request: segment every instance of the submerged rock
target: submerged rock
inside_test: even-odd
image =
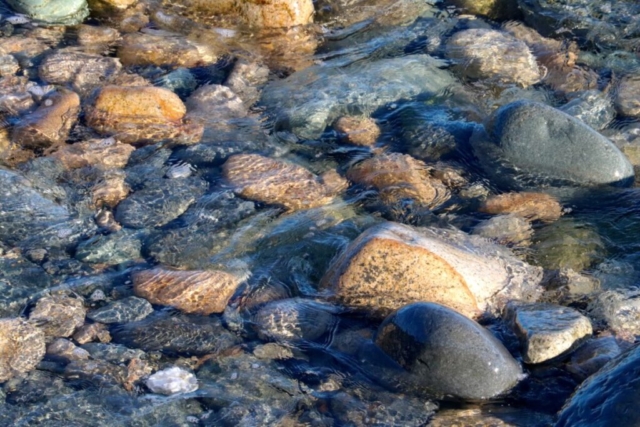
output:
[[[573,99],[559,109],[570,115],[579,119],[589,126],[597,130],[601,130],[605,128],[614,120],[616,113],[613,103],[608,93],[597,90],[590,90],[582,92],[578,97]]]
[[[145,383],[150,390],[154,393],[166,395],[170,395],[193,392],[198,389],[198,381],[194,374],[183,369],[175,366],[155,373],[148,378]]]
[[[622,350],[613,336],[604,336],[587,341],[583,345],[576,349],[567,365],[567,369],[581,381],[596,373],[611,360],[620,354]]]
[[[107,324],[116,323],[124,323],[135,322],[143,319],[153,312],[153,308],[149,302],[143,299],[135,297],[128,297],[123,299],[112,302],[103,307],[93,310],[87,314],[87,317],[93,321]]]
[[[49,24],[75,25],[80,23],[90,14],[86,0],[8,0],[9,5],[18,12],[27,15],[31,18]]]
[[[69,337],[74,333],[76,329],[83,325],[85,320],[86,310],[83,300],[79,298],[74,298],[63,295],[51,295],[40,299],[29,316],[29,320],[38,325],[43,331],[48,338],[53,337]]]
[[[531,221],[539,220],[546,222],[552,222],[560,218],[562,214],[562,208],[558,201],[553,197],[544,193],[508,193],[491,197],[484,202],[479,209],[482,212],[492,214],[509,214],[524,218]]]
[[[263,1],[249,0],[239,0],[239,6],[242,14],[248,25],[258,28],[271,28],[292,27],[300,25],[305,25],[313,22],[314,7],[312,0],[267,0]]]
[[[83,142],[71,144],[65,144],[51,156],[59,161],[67,168],[72,169],[76,169],[89,166],[93,166],[103,169],[118,169],[122,168],[126,165],[131,154],[135,148],[127,144],[122,144],[113,138],[107,138],[105,139],[91,140]]]
[[[522,246],[527,246],[531,244],[530,240],[533,235],[533,230],[531,224],[521,217],[509,214],[511,215],[498,215],[480,223],[474,227],[472,234],[481,236],[495,241],[500,244]]]
[[[634,74],[623,77],[616,89],[615,104],[617,111],[622,115],[636,118],[640,117],[640,77]]]
[[[590,315],[595,320],[605,325],[615,333],[623,338],[630,339],[635,336],[640,335],[640,293],[637,289],[609,290],[601,293],[589,304],[588,309]]]
[[[485,16],[493,20],[504,20],[518,18],[519,13],[516,1],[506,0],[447,0],[446,3],[455,6],[460,9],[463,13],[468,14]]]
[[[376,345],[411,374],[412,385],[418,391],[437,398],[472,399],[487,399],[503,394],[519,382],[523,377],[520,366],[503,345],[487,330],[475,322],[448,308],[434,303],[415,303],[406,306],[391,314],[380,326],[375,338]]]
[[[475,152],[480,159],[485,171],[501,184],[516,187],[538,186],[544,184],[563,184],[592,186],[606,184],[631,185],[634,175],[633,168],[627,159],[613,143],[577,119],[548,105],[527,101],[516,101],[501,108],[495,112],[485,125],[486,131],[475,131],[471,141]]]
[[[22,318],[5,318],[0,320],[0,382],[5,382],[16,374],[27,372],[35,368],[45,355],[45,333]]]
[[[372,118],[365,116],[342,116],[334,123],[333,127],[338,133],[340,139],[347,143],[359,146],[369,147],[375,145],[377,139],[381,134],[380,128]]]
[[[535,299],[541,290],[538,286],[542,278],[542,270],[517,260],[508,250],[477,236],[470,236],[458,231],[431,228],[417,229],[396,223],[388,222],[368,229],[352,242],[332,264],[321,282],[321,287],[332,292],[338,302],[347,306],[384,316],[391,311],[409,303],[420,301],[436,302],[450,307],[469,317],[475,317],[500,310],[509,299]]]

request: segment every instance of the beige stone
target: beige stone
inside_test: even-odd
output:
[[[479,29],[468,29],[454,34],[446,43],[446,54],[448,58],[454,61],[457,73],[471,80],[489,80],[501,84],[517,84],[523,87],[527,87],[540,81],[543,76],[534,56],[526,44],[512,36],[495,30]]]
[[[291,211],[316,207],[331,203],[336,195],[347,186],[346,181],[334,172],[330,172],[325,175],[326,180],[315,175],[301,166],[253,154],[244,154],[231,156],[223,166],[223,175],[227,182],[233,187],[235,192],[245,198],[271,204],[282,206]]]
[[[39,325],[47,337],[68,337],[72,335],[76,329],[83,325],[85,320],[86,310],[84,303],[81,299],[63,295],[50,295],[39,300],[34,309],[30,314],[29,320]]]
[[[67,138],[72,127],[77,120],[80,109],[80,98],[75,92],[57,92],[45,99],[36,111],[27,115],[21,119],[20,123],[13,129],[12,138],[15,143],[23,147],[33,149],[45,149],[57,144],[64,142]]]
[[[124,35],[118,50],[118,57],[124,66],[152,65],[159,66],[183,67],[190,68],[209,65],[215,63],[219,58],[212,46],[202,44],[178,35],[160,35],[145,33],[132,33]]]
[[[640,76],[631,74],[622,78],[616,90],[615,103],[616,108],[619,113],[625,116],[636,117],[640,117]]]
[[[480,223],[474,227],[473,234],[478,235],[493,240],[500,244],[504,245],[525,247],[530,245],[533,234],[533,229],[531,223],[521,217],[510,214],[511,215],[498,215]]]
[[[106,48],[114,45],[121,40],[121,34],[117,29],[106,26],[101,26],[85,25],[83,24],[78,27],[77,40],[80,45],[90,52],[101,53]]]
[[[385,316],[392,311],[412,302],[426,301],[443,304],[471,318],[475,318],[486,312],[497,312],[511,299],[536,297],[539,293],[538,285],[542,277],[542,269],[530,266],[518,260],[503,249],[482,238],[467,235],[461,232],[435,229],[417,229],[397,223],[387,222],[369,229],[352,242],[334,261],[321,281],[321,288],[329,290],[340,304],[378,316]]]
[[[290,27],[309,24],[313,22],[314,9],[312,0],[239,0],[239,4],[244,18],[250,26],[258,28],[273,28]]]
[[[373,146],[376,142],[381,132],[379,127],[373,118],[362,116],[343,116],[338,119],[334,125],[334,128],[339,134],[340,139],[347,143],[348,143],[360,146]]]
[[[105,173],[99,181],[93,186],[92,191],[93,195],[92,198],[95,208],[108,207],[113,208],[118,205],[118,203],[126,198],[130,192],[130,188],[125,181],[126,175],[122,170],[112,170]]]
[[[102,86],[119,73],[122,67],[118,59],[95,54],[81,53],[74,50],[62,49],[46,57],[42,62],[39,68],[39,76],[42,80],[51,84],[62,85],[70,85],[72,88],[83,96],[88,94],[96,88]]]
[[[73,337],[76,342],[80,344],[85,344],[93,341],[98,340],[102,343],[107,343],[111,342],[111,337],[107,325],[100,323],[86,323],[77,330]]]
[[[201,271],[179,271],[160,268],[149,270],[138,271],[132,274],[135,294],[154,304],[172,306],[184,312],[205,315],[223,312],[229,300],[239,284],[239,279],[233,275],[222,271],[213,270]]]
[[[429,171],[424,163],[408,155],[394,153],[390,154],[382,154],[366,160],[349,169],[346,175],[350,181],[379,191],[381,200],[385,203],[394,205],[404,199],[412,199],[424,207],[434,208],[442,204],[450,198],[450,193],[441,181],[430,176]]]
[[[34,369],[44,356],[46,351],[45,336],[44,332],[22,318],[6,318],[0,320],[0,383],[4,382],[19,373],[25,373]]]
[[[131,154],[135,148],[127,144],[121,144],[113,138],[108,138],[100,140],[91,140],[79,143],[69,144],[63,146],[51,156],[59,160],[67,169],[75,169],[90,166],[96,167],[102,169],[118,169],[122,168],[126,165]]]
[[[562,216],[562,207],[558,201],[553,197],[545,193],[524,192],[526,193],[509,193],[493,196],[487,199],[480,207],[480,211],[485,213],[497,215],[504,214],[511,214],[533,221],[554,222]]]

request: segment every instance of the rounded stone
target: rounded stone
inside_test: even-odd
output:
[[[401,308],[386,318],[379,328],[375,340],[376,345],[410,373],[419,391],[438,398],[473,399],[488,399],[505,393],[523,378],[520,366],[503,345],[487,330],[475,322],[448,308],[434,303],[414,303]]]
[[[32,325],[22,318],[6,318],[0,320],[0,383],[9,379],[17,373],[24,373],[34,369],[44,356],[46,351],[45,336],[44,332]]]
[[[159,371],[149,377],[145,383],[150,390],[154,393],[168,395],[193,392],[198,389],[198,381],[194,374],[187,371],[181,368],[175,366],[170,368]]]
[[[47,337],[68,337],[72,335],[76,329],[83,325],[85,320],[86,310],[84,303],[81,299],[63,295],[50,295],[39,300],[29,317],[30,320],[39,324]]]
[[[9,5],[17,12],[28,15],[31,19],[42,21],[49,24],[56,24],[75,25],[80,23],[90,14],[86,0],[8,0]]]

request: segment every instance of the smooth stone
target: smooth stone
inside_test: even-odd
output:
[[[115,323],[124,323],[135,322],[143,319],[153,312],[153,308],[149,302],[143,299],[135,297],[129,297],[112,302],[103,307],[90,311],[86,317],[96,322],[108,324]]]
[[[434,303],[414,303],[401,308],[386,318],[379,328],[374,341],[377,346],[409,372],[415,383],[415,387],[422,392],[437,398],[469,399],[474,400],[493,398],[506,392],[519,382],[523,377],[520,366],[503,345],[487,330],[475,322],[448,308]]]
[[[576,343],[593,333],[590,320],[574,309],[553,304],[542,303],[524,305],[512,304],[507,305],[505,317],[510,320],[511,326],[522,343],[524,362],[533,364],[545,362],[567,352],[574,347]]]
[[[29,372],[41,361],[45,354],[46,349],[44,332],[21,318],[5,318],[0,320],[0,382],[4,382],[17,374]]]
[[[634,178],[633,168],[629,161],[611,141],[596,132],[581,121],[559,110],[544,104],[528,101],[517,101],[499,108],[485,124],[486,131],[480,130],[474,132],[471,143],[486,172],[502,185],[516,187],[538,186],[543,184],[592,186],[599,185],[630,185]]]
[[[157,372],[150,376],[145,382],[148,388],[154,393],[166,395],[170,395],[193,392],[198,389],[198,383],[197,379],[193,373],[189,372],[184,369],[175,366]]]
[[[152,30],[144,33],[136,32],[124,35],[118,47],[118,57],[124,66],[143,66],[154,65],[160,67],[176,68],[180,67],[191,68],[213,64],[218,60],[219,52],[215,51],[213,44],[200,43],[178,34],[156,32]]]
[[[17,12],[22,13],[37,21],[42,21],[47,24],[75,25],[80,23],[90,14],[86,0],[7,0],[10,6]]]
[[[472,234],[487,238],[503,245],[528,246],[531,244],[530,240],[533,234],[532,224],[519,216],[510,215],[497,215],[476,225],[473,230]]]
[[[608,362],[619,355],[622,351],[616,340],[613,336],[604,336],[587,341],[572,354],[571,358],[567,364],[567,370],[577,377],[581,380],[585,379],[599,371]]]
[[[640,392],[640,347],[635,345],[632,349],[612,360],[599,371],[582,383],[560,412],[555,427],[572,427],[576,426],[593,427],[607,427],[611,426],[624,427],[634,427],[640,424],[640,414],[637,403],[637,397]]]
[[[579,94],[579,96],[571,100],[566,104],[558,109],[570,115],[579,119],[592,128],[597,130],[601,130],[605,128],[615,119],[616,113],[613,103],[609,94],[596,90],[588,90]]]
[[[552,222],[558,219],[562,216],[562,207],[558,201],[553,197],[544,193],[507,193],[489,197],[479,208],[480,212],[491,214],[511,214],[532,221]]]

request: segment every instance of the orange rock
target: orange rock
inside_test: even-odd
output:
[[[0,383],[6,381],[18,373],[25,373],[34,369],[39,362],[43,359],[46,350],[45,337],[44,332],[32,325],[22,318],[6,318],[0,320]]]
[[[485,240],[454,231],[433,229],[424,229],[420,231],[398,223],[388,222],[367,230],[351,243],[332,264],[321,281],[321,288],[330,290],[337,301],[341,304],[379,316],[385,316],[392,311],[412,302],[425,301],[440,303],[472,318],[488,311],[497,312],[510,298],[520,298],[528,292],[534,292],[542,277],[542,269],[529,266],[507,254],[496,256],[502,249]]]
[[[67,138],[72,127],[77,120],[80,109],[80,98],[75,92],[58,92],[46,98],[37,110],[22,118],[21,122],[13,129],[12,138],[15,143],[29,149],[47,148],[55,144],[64,142]]]
[[[562,208],[559,202],[553,197],[544,193],[508,193],[491,197],[484,202],[480,209],[481,212],[497,215],[502,214],[512,214],[533,221],[539,220],[546,222],[554,222],[562,216]]]
[[[336,173],[327,173],[324,177],[318,177],[301,166],[253,154],[232,155],[223,166],[223,176],[234,187],[234,191],[245,198],[271,204],[283,206],[290,211],[313,208],[331,203],[338,192],[345,188],[348,183]]]
[[[348,143],[360,146],[373,146],[380,135],[380,129],[375,121],[369,117],[361,116],[343,116],[336,121],[334,128],[340,135],[341,139]]]
[[[126,166],[128,159],[135,148],[127,144],[122,144],[112,138],[100,140],[92,140],[84,142],[65,145],[50,156],[59,160],[67,169],[75,169],[89,166],[93,166],[102,169],[120,169]]]
[[[229,300],[239,284],[239,279],[233,275],[222,271],[213,270],[203,271],[179,271],[160,268],[139,271],[132,274],[135,294],[155,304],[172,306],[186,313],[192,313],[204,315],[223,312]]]
[[[244,18],[250,26],[258,28],[273,28],[290,27],[309,24],[313,22],[314,7],[312,0],[240,0],[240,7]]]
[[[359,163],[350,169],[345,176],[351,181],[378,190],[382,201],[389,204],[394,204],[404,199],[412,199],[426,207],[433,208],[440,205],[450,198],[450,194],[446,187],[437,179],[431,177],[425,164],[408,155],[393,153],[379,155]]]

